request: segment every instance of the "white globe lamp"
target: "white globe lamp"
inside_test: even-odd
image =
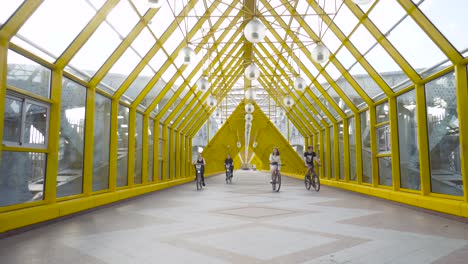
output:
[[[327,61],[328,61],[330,54],[329,50],[321,43],[318,43],[313,49],[311,53],[312,57],[312,59],[316,62],[321,64]]]
[[[253,115],[248,113],[248,114],[245,115],[245,120],[248,121],[252,121],[253,119]]]
[[[246,67],[246,68],[244,72],[246,78],[251,81],[254,81],[258,79],[260,75],[260,71],[256,64],[253,63]]]
[[[256,96],[256,92],[254,88],[250,88],[246,90],[245,93],[245,98],[249,100],[254,100]]]
[[[164,1],[162,0],[147,0],[147,4],[148,4],[150,8],[159,8],[163,5]]]
[[[254,112],[254,108],[253,104],[249,103],[245,105],[245,111],[250,114]]]
[[[291,97],[287,96],[284,98],[284,103],[287,107],[291,107],[293,105],[293,101]]]
[[[299,77],[296,78],[294,82],[294,86],[296,90],[300,90],[300,91],[304,90],[306,86],[306,82],[303,78],[299,76]]]
[[[371,2],[373,1],[371,0],[353,0],[354,3],[360,5],[366,5],[370,3]]]
[[[263,40],[265,36],[266,32],[266,28],[260,20],[256,18],[251,19],[244,28],[244,35],[247,40],[252,43],[257,43]]]
[[[195,57],[195,53],[193,49],[188,46],[182,48],[179,53],[179,56],[181,56],[183,60],[183,64],[186,64],[184,65],[190,64],[193,60],[194,55]]]
[[[210,84],[208,80],[204,77],[201,77],[197,82],[197,88],[203,91],[205,91],[210,88]]]

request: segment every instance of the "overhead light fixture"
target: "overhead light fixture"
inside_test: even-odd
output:
[[[290,96],[286,96],[284,99],[283,103],[284,101],[284,103],[287,107],[291,107],[293,105],[293,101],[291,97]]]
[[[210,95],[206,100],[206,102],[209,107],[213,107],[216,106],[217,102],[216,98],[214,96]]]
[[[248,112],[245,116],[245,120],[248,121],[252,121],[253,119],[253,115],[249,113]]]
[[[256,43],[261,42],[264,38],[266,34],[266,28],[263,24],[258,18],[254,17],[247,24],[244,28],[244,35],[247,40],[252,43]]]
[[[245,105],[245,111],[250,114],[254,112],[254,108],[253,104],[249,103]]]
[[[199,90],[205,91],[209,89],[210,88],[210,84],[208,80],[207,81],[206,77],[202,76],[197,82],[197,86]]]
[[[187,65],[191,63],[192,62],[195,55],[195,53],[193,49],[191,47],[187,46],[183,48],[182,48],[180,52],[179,51],[179,56],[181,56],[183,60],[183,64]]]
[[[254,88],[252,87],[250,88],[248,88],[245,92],[245,98],[249,100],[254,100],[256,96],[256,92]]]
[[[303,77],[298,76],[295,80],[294,83],[294,87],[296,90],[300,90],[300,91],[304,90],[304,89],[306,86],[306,82]]]
[[[164,1],[162,0],[147,0],[147,4],[148,4],[150,8],[159,8],[163,5]]]
[[[241,148],[241,142],[239,140],[237,143],[237,147],[240,148]]]
[[[366,5],[373,1],[374,0],[352,0],[355,4],[362,5]]]
[[[258,79],[260,75],[260,71],[256,65],[255,63],[252,63],[248,66],[247,66],[244,72],[246,78],[251,81],[254,81]]]
[[[329,60],[330,52],[323,44],[323,43],[320,42],[314,47],[311,53],[312,57],[312,59],[316,62],[320,64],[327,62]]]

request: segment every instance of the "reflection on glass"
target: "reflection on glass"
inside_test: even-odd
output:
[[[461,170],[461,162],[459,132],[459,123],[457,105],[455,79],[454,73],[449,73],[434,80],[426,84],[426,91],[427,123],[429,146],[429,151],[431,170],[431,188],[432,192],[461,196],[463,195],[463,190]]]
[[[338,125],[338,132],[339,140],[338,138],[339,154],[339,169],[340,179],[344,180],[344,133],[343,122],[339,122]]]
[[[418,122],[417,124],[416,105],[416,95],[415,90],[413,90],[397,97],[398,127],[398,133],[400,153],[400,181],[401,185],[400,187],[413,190],[420,190],[420,173],[419,154],[417,130]]]
[[[42,153],[26,152],[17,152],[3,151],[0,161],[0,206],[5,206],[24,203],[33,201],[42,200],[44,195],[46,160],[46,154]]]
[[[20,98],[16,98],[7,96],[5,100],[4,120],[3,137],[3,142],[7,141],[16,144],[20,144],[21,136],[21,127],[23,106],[23,102]]]
[[[380,87],[375,81],[361,65],[360,63],[356,63],[353,67],[349,69],[349,73],[351,74],[353,78],[359,85],[362,89],[369,97],[373,99],[378,96],[378,95],[383,93],[382,89]]]
[[[330,157],[331,157],[330,161],[331,165],[331,173],[330,177],[333,179],[335,178],[334,169],[335,169],[334,166],[335,162],[334,161],[334,155],[335,151],[334,146],[334,133],[333,124],[330,128],[329,126],[330,140],[330,149],[331,153]]]
[[[57,178],[57,197],[73,195],[82,193],[83,183],[84,138],[85,130],[86,95],[87,88],[68,79],[64,79],[62,86],[60,122],[59,161],[59,166]]]
[[[154,123],[155,123],[151,118],[148,122],[148,160],[147,164],[148,164],[147,179],[148,183],[153,181],[153,170],[154,158],[153,160],[154,154]]]
[[[46,144],[47,129],[48,112],[48,108],[34,103],[30,101],[27,101],[26,104],[25,122],[24,127],[23,140],[23,144]]]
[[[376,122],[377,124],[389,121],[389,109],[388,102],[386,102],[376,106]]]
[[[391,148],[390,128],[390,126],[389,125],[386,125],[379,127],[375,130],[377,130],[377,140],[378,152],[381,153],[390,152]]]
[[[379,157],[378,160],[379,181],[379,185],[390,186],[392,186],[392,167],[391,158],[389,157]]]
[[[137,112],[136,115],[135,139],[135,152],[134,179],[134,183],[137,184],[142,183],[142,156],[143,152],[142,148],[143,146],[142,142],[143,138],[143,115]]]
[[[111,113],[111,99],[96,93],[95,98],[94,130],[93,167],[93,191],[97,191],[107,189],[109,188],[109,155],[110,133],[110,125],[111,121],[110,117]]]
[[[372,183],[372,155],[370,141],[370,117],[369,110],[365,111],[360,114],[361,122],[361,136],[362,152],[361,150],[362,158],[362,182],[368,183]]]
[[[351,181],[356,181],[357,174],[356,169],[356,140],[355,125],[355,121],[354,117],[351,117],[348,122],[349,145],[349,161],[350,159],[349,170],[350,176],[349,176]]]
[[[8,49],[7,84],[27,91],[46,98],[49,98],[50,86],[50,82],[51,72],[50,70],[27,58],[26,58],[11,50]]]
[[[129,109],[125,106],[119,104],[118,115],[118,126],[117,131],[118,141],[117,164],[118,166],[117,171],[117,187],[126,186],[128,183],[128,139],[129,113]]]

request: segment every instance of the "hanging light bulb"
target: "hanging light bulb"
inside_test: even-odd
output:
[[[374,0],[352,0],[355,4],[362,5],[366,5],[373,1]]]
[[[291,97],[290,96],[286,96],[284,99],[284,103],[286,106],[291,107],[293,105],[293,101]]]
[[[254,81],[258,79],[260,75],[260,71],[256,65],[257,64],[252,63],[248,66],[247,66],[244,72],[246,78],[251,81]]]
[[[254,109],[254,108],[253,104],[249,103],[245,105],[245,111],[250,114],[253,113]]]
[[[254,88],[252,87],[248,89],[245,92],[245,98],[249,100],[254,100],[256,96],[256,92]]]
[[[294,84],[295,89],[300,90],[302,91],[306,86],[306,81],[300,76],[295,79]]]
[[[318,43],[311,52],[312,58],[315,62],[320,63],[320,64],[325,62],[328,61],[330,54],[329,50],[321,43]]]
[[[254,149],[255,148],[256,148],[258,144],[255,140],[252,145]]]
[[[248,121],[252,121],[253,119],[253,115],[249,113],[245,115],[245,120]]]
[[[194,50],[188,46],[187,46],[183,48],[182,48],[179,53],[179,56],[182,56],[183,60],[183,64],[185,64],[186,65],[191,63],[195,54]]]
[[[217,101],[216,100],[211,94],[207,99],[206,102],[209,107],[213,107],[216,106]]]
[[[159,8],[163,5],[164,1],[162,0],[147,0],[147,4],[148,4],[150,8]]]
[[[237,143],[237,147],[240,148],[241,148],[241,142],[239,140]]]
[[[220,117],[221,116],[221,112],[219,109],[215,111],[215,117]]]
[[[266,28],[260,20],[256,18],[253,18],[253,19],[249,21],[247,25],[244,28],[244,35],[247,40],[252,43],[257,43],[263,40],[265,36],[266,32]]]
[[[203,90],[201,91],[205,91],[210,88],[210,84],[208,80],[203,76],[204,77],[202,77],[197,81],[197,85],[198,89]]]

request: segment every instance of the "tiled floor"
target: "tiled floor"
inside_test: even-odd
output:
[[[223,176],[209,178],[205,189],[197,192],[193,183],[162,191],[78,216],[0,240],[0,264],[33,263],[113,263],[343,263],[468,263],[468,224],[444,218],[381,200],[323,186],[319,193],[305,190],[302,181],[284,178],[281,193],[273,193],[266,172],[237,171],[232,185],[225,184]]]

